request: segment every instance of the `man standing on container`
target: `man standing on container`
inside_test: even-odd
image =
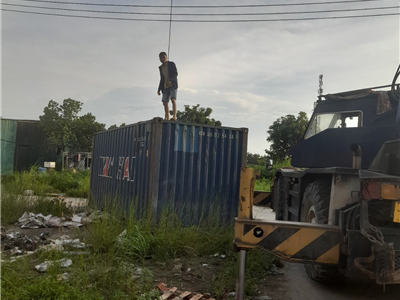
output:
[[[165,114],[165,120],[169,120],[169,99],[171,99],[173,110],[173,116],[172,120],[176,120],[176,102],[178,85],[177,78],[178,74],[177,69],[175,63],[167,60],[167,55],[164,51],[159,54],[159,58],[162,64],[159,68],[160,74],[160,81],[157,94],[160,95],[162,91],[162,101],[164,106]]]

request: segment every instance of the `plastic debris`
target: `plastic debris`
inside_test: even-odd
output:
[[[22,234],[18,232],[13,232],[9,233],[4,229],[3,231],[2,229],[1,242],[2,247],[4,250],[8,250],[15,249],[16,247],[20,250],[25,251],[32,251],[36,250],[37,246],[37,243],[41,240],[37,237],[30,237],[26,235]]]
[[[46,261],[40,264],[35,266],[35,269],[39,271],[40,272],[45,272],[48,268],[48,267],[53,265],[57,263],[61,266],[60,267],[64,268],[68,267],[72,265],[72,260],[67,258],[64,258],[57,261]]]
[[[68,279],[68,273],[64,273],[62,274],[58,274],[57,276],[57,280],[60,281],[68,281],[69,277]]]
[[[77,249],[81,249],[86,247],[87,245],[83,242],[82,242],[78,239],[72,239],[67,235],[63,235],[58,239],[54,240],[50,240],[50,243],[42,247],[43,248],[49,250],[57,250],[61,251],[65,250],[65,247],[68,247]]]
[[[42,232],[40,235],[40,239],[43,241],[47,240],[46,239],[46,237],[50,236],[50,232]]]
[[[82,218],[77,215],[73,215],[72,219],[76,216],[74,220],[79,220],[79,223],[73,220],[66,220],[65,218],[61,218],[50,214],[46,216],[40,213],[38,214],[24,212],[24,214],[20,217],[15,225],[19,226],[22,228],[26,228],[33,229],[51,227],[78,227],[83,226],[81,222]]]
[[[118,235],[117,240],[120,244],[126,236],[127,234],[127,230],[125,229],[122,233]]]
[[[17,256],[15,256],[12,258],[11,258],[9,262],[11,263],[16,261],[17,259],[29,256],[35,253],[34,251],[26,251],[25,254]]]
[[[23,254],[23,252],[21,249],[20,251],[18,247],[16,247],[11,250],[11,254],[12,256],[21,255]]]

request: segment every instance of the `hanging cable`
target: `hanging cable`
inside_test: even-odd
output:
[[[276,19],[246,19],[224,20],[196,20],[190,19],[172,20],[149,19],[133,18],[102,17],[98,16],[78,15],[74,15],[58,14],[38,12],[17,10],[1,8],[0,10],[9,12],[40,15],[63,17],[65,17],[91,19],[114,20],[125,21],[139,21],[162,22],[173,22],[196,23],[226,23],[265,22],[299,21],[323,20],[338,19],[364,18],[371,17],[382,17],[400,15],[400,12],[392,13],[381,14],[361,15],[337,16],[320,17],[298,18]]]
[[[357,2],[372,2],[383,1],[381,0],[345,0],[343,1],[338,1],[316,2],[290,3],[270,4],[261,4],[239,5],[186,5],[174,6],[177,8],[237,8],[260,7],[268,7],[291,6],[314,5],[341,4],[345,4]],[[78,5],[104,6],[134,7],[156,7],[160,8],[165,7],[170,7],[163,5],[149,5],[127,4],[111,4],[103,3],[73,2],[46,0],[23,0],[21,1],[33,2],[50,3],[55,4]]]
[[[352,12],[355,11],[385,10],[386,9],[398,9],[400,6],[387,6],[383,7],[373,7],[361,8],[343,9],[325,10],[303,11],[296,11],[274,12],[267,12],[245,13],[173,13],[172,16],[251,16],[274,15],[306,14],[323,13]],[[40,6],[24,5],[5,3],[3,2],[2,5],[5,6],[21,7],[38,9],[53,10],[67,11],[80,12],[99,13],[110,14],[121,14],[140,15],[159,16],[157,15],[166,16],[171,15],[171,13],[149,12],[140,12],[118,11],[91,10],[83,9],[64,8]]]
[[[170,55],[170,46],[171,36],[172,20],[172,12],[173,4],[173,0],[171,0],[170,15],[169,33],[168,49],[167,56],[169,59]]]

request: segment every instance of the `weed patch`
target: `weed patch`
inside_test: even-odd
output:
[[[150,216],[138,211],[134,199],[130,208],[126,210],[119,205],[118,199],[110,199],[97,217],[89,224],[76,231],[74,235],[88,246],[84,249],[85,254],[70,254],[55,250],[49,251],[39,250],[30,256],[17,259],[15,262],[4,262],[1,266],[1,291],[4,299],[137,299],[141,300],[154,299],[159,295],[154,286],[162,280],[170,286],[197,291],[207,292],[220,299],[234,291],[238,268],[238,254],[233,251],[234,228],[233,222],[228,224],[221,221],[225,208],[216,201],[212,206],[211,213],[207,213],[199,208],[198,225],[190,224],[190,220],[181,220],[178,216],[182,214],[170,208],[164,209],[157,223],[153,223]],[[35,194],[45,194],[46,192],[80,190],[88,183],[88,174],[66,172],[39,174],[32,171],[2,179],[1,215],[3,224],[14,223],[25,211],[60,216],[65,212],[65,208],[57,201],[39,200],[32,202],[18,194],[27,189],[35,190]],[[259,250],[251,250],[247,257],[246,294],[254,295],[261,279],[266,277],[267,271],[272,261],[270,255]],[[47,260],[56,261],[63,258],[72,259],[72,265],[65,269],[54,263],[45,273],[39,273],[33,268]],[[8,259],[3,252],[3,259]],[[75,179],[82,183],[76,184]],[[66,278],[61,275],[67,273]]]

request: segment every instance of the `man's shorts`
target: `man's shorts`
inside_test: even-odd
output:
[[[162,91],[163,95],[162,98],[162,102],[169,102],[169,98],[170,99],[172,98],[177,99],[177,89],[174,89],[173,86],[170,86]]]

